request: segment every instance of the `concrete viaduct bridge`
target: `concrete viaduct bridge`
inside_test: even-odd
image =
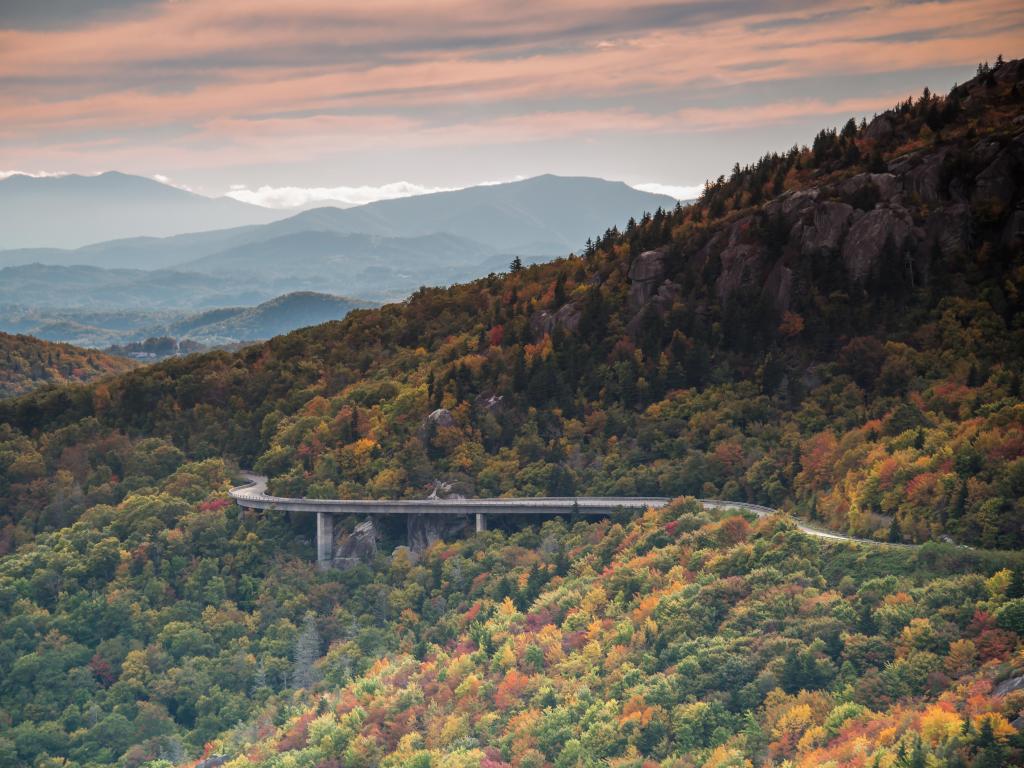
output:
[[[391,500],[335,500],[277,497],[266,494],[268,478],[260,475],[243,473],[248,482],[229,491],[230,495],[240,507],[250,509],[273,509],[283,511],[317,513],[317,560],[320,567],[327,567],[333,558],[333,520],[335,516],[362,515],[429,515],[474,516],[478,533],[487,529],[487,514],[514,515],[531,515],[574,514],[594,516],[607,516],[621,509],[643,510],[665,506],[672,500],[664,497],[585,497]],[[734,509],[751,512],[760,517],[775,514],[778,510],[748,503],[709,499],[699,499],[705,509]],[[798,522],[797,527],[805,534],[824,539],[857,542],[876,545],[880,542],[847,536],[815,528]]]

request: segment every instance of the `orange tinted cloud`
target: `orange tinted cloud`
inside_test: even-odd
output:
[[[379,0],[373,3],[339,3],[333,0],[182,0],[141,5],[118,15],[104,14],[77,25],[63,19],[25,29],[0,29],[0,139],[21,166],[93,156],[131,162],[156,151],[200,167],[254,163],[269,152],[283,161],[294,152],[327,153],[336,144],[372,148],[539,141],[585,135],[718,130],[881,109],[897,95],[891,87],[847,98],[827,88],[828,78],[966,65],[1002,52],[1012,55],[1024,24],[1024,8],[1018,0],[955,0],[929,3],[867,2],[855,7],[840,2],[672,2],[656,0],[631,9],[613,0],[502,2]],[[765,89],[789,82],[774,98]],[[791,85],[807,81],[807,93]]]

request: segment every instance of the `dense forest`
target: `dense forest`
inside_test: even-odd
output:
[[[1024,408],[1022,404],[1024,235],[1021,67],[1014,61],[989,68],[943,97],[926,92],[871,120],[821,132],[810,147],[772,155],[708,184],[697,204],[653,214],[589,243],[580,255],[446,289],[422,289],[405,302],[290,334],[234,354],[210,354],[166,362],[90,388],[50,391],[0,405],[0,422],[12,425],[1,441],[28,442],[13,465],[0,461],[0,490],[8,523],[35,532],[40,506],[61,499],[71,517],[105,496],[109,477],[122,471],[102,450],[71,467],[62,452],[87,440],[159,435],[194,458],[228,456],[267,472],[280,495],[380,497],[423,496],[437,479],[452,483],[469,495],[618,494],[718,496],[779,506],[855,534],[915,543],[949,535],[960,543],[1007,548],[1024,546]],[[81,501],[68,505],[63,475]]]
[[[784,517],[755,521],[725,513],[709,514],[687,499],[634,519],[576,522],[557,520],[513,533],[498,531],[435,545],[417,557],[404,548],[348,570],[317,571],[310,550],[281,515],[242,512],[223,494],[228,478],[221,460],[189,462],[175,449],[143,440],[130,458],[133,489],[119,505],[96,504],[74,523],[0,561],[0,766],[108,765],[165,768],[199,755],[228,757],[231,768],[251,766],[621,766],[742,766],[757,765],[1002,766],[1021,760],[1024,691],[1007,692],[1024,672],[1024,557],[931,544],[919,550],[827,543],[801,535]]]
[[[204,755],[242,766],[630,766],[1001,766],[1024,761],[1024,555],[1024,494],[1024,308],[1019,290],[1024,274],[1024,65],[999,61],[944,97],[926,92],[871,120],[820,132],[811,146],[771,155],[709,183],[699,201],[604,232],[571,257],[446,289],[422,289],[408,300],[246,348],[171,360],[85,386],[47,388],[0,405],[0,766],[166,766]],[[422,552],[389,546],[352,569],[316,572],[307,518],[239,511],[224,493],[238,465],[265,471],[280,495],[422,497],[441,479],[466,495],[650,494],[684,498],[645,515],[597,522],[564,520],[439,542]],[[803,537],[783,515],[760,520],[704,511],[686,496],[711,496],[768,503],[841,530],[918,548],[828,543]]]
[[[108,374],[124,372],[132,368],[135,364],[126,359],[91,350],[81,349],[70,345],[46,342],[29,336],[0,333],[0,398],[21,395],[43,386],[51,384],[56,385],[90,381]]]

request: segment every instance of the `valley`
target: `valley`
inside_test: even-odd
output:
[[[998,0],[921,4],[526,3],[522,5],[154,2],[79,1],[71,8],[12,0],[0,15],[4,166],[0,173],[0,768],[1000,768],[1024,764],[1024,63],[988,51],[1018,44],[1024,9]]]
[[[324,207],[284,216],[276,222],[165,237],[125,238],[71,249],[37,248],[0,250],[0,330],[89,347],[106,348],[165,337],[216,347],[263,339],[307,325],[343,317],[349,308],[401,300],[423,286],[446,286],[504,270],[514,257],[529,265],[583,247],[585,240],[603,226],[622,226],[631,218],[677,203],[669,197],[641,192],[622,184],[595,179],[548,177],[373,203],[347,209]],[[123,201],[116,197],[116,176],[75,179],[72,188],[81,187],[77,200],[94,200],[98,192],[89,185],[102,184],[114,206],[134,200],[133,186],[161,187],[157,182],[124,178]],[[278,319],[267,326],[251,319],[222,322],[211,328],[197,327],[205,312],[241,313],[250,307],[256,316],[271,313]],[[7,187],[48,182],[70,184],[69,180],[10,179],[0,180],[0,202]],[[168,187],[170,196],[187,194]],[[311,294],[334,294],[314,299]]]

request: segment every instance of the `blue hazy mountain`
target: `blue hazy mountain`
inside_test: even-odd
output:
[[[164,237],[140,237],[104,242],[73,250],[41,249],[0,251],[0,266],[33,263],[155,269],[198,263],[206,257],[229,252],[234,260],[249,246],[264,255],[270,243],[276,243],[280,257],[295,263],[306,258],[301,239],[285,240],[286,236],[317,232],[411,238],[442,233],[478,243],[481,248],[467,263],[478,263],[493,253],[541,256],[557,256],[580,250],[588,237],[598,235],[611,225],[624,226],[629,218],[676,205],[671,197],[639,191],[625,184],[594,178],[544,175],[526,180],[377,202],[345,209],[326,207],[305,211],[270,223]],[[435,259],[435,253],[423,252],[421,261]],[[322,240],[311,238],[307,242],[321,244]],[[202,263],[217,266],[217,259]]]
[[[143,177],[109,171],[96,176],[72,175],[40,178],[17,174],[0,180],[0,248],[75,248],[92,243],[139,236],[162,237],[184,233],[266,223],[287,216],[288,212],[273,210],[226,198],[210,198]]]
[[[223,345],[238,342],[265,339],[300,328],[343,318],[350,310],[375,306],[372,302],[314,292],[293,292],[250,307],[240,306],[221,307],[195,312],[161,309],[125,309],[121,311],[84,308],[42,308],[0,304],[0,332],[27,334],[49,341],[72,341],[80,346],[103,347],[141,342],[152,337],[169,337],[179,340],[190,340],[208,345]]]

